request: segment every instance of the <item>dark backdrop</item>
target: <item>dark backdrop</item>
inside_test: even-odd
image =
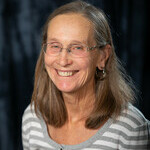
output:
[[[21,119],[24,110],[30,101],[33,87],[34,73],[35,66],[40,49],[42,27],[49,13],[57,7],[65,3],[70,2],[69,0],[0,0],[0,150],[22,150],[21,141]],[[150,118],[149,112],[150,96],[149,87],[150,81],[149,76],[150,78],[149,64],[148,66],[149,57],[148,53],[149,49],[149,23],[148,25],[149,15],[148,0],[89,0],[89,2],[98,7],[102,8],[108,16],[112,31],[117,54],[122,61],[128,73],[133,79],[139,91],[139,97],[136,105],[149,120]]]

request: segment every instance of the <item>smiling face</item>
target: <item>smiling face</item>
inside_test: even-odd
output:
[[[95,50],[89,51],[86,57],[76,58],[77,57],[72,57],[71,53],[68,53],[66,49],[70,44],[80,44],[82,43],[88,45],[89,47],[93,46],[97,45],[96,44],[93,37],[93,31],[92,24],[84,17],[79,14],[66,14],[62,15],[59,15],[52,19],[49,24],[47,34],[47,43],[53,42],[54,43],[58,44],[62,44],[63,48],[59,55],[57,56],[47,56],[49,55],[45,54],[45,59],[44,57],[46,69],[50,78],[59,90],[66,93],[76,92],[77,91],[82,89],[80,88],[86,87],[87,89],[93,87],[94,83],[95,70],[98,65],[97,63],[98,57],[98,51]]]

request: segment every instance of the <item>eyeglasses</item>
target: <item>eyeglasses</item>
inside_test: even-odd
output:
[[[94,49],[98,47],[99,48],[103,48],[99,46],[96,46],[98,45],[91,47],[86,46],[88,45],[82,44],[74,44],[70,45],[66,48],[63,48],[62,44],[55,42],[51,42],[53,43],[45,43],[44,46],[44,52],[49,56],[58,56],[63,49],[66,49],[69,54],[71,54],[72,57],[86,57],[88,55],[88,51],[94,50]]]

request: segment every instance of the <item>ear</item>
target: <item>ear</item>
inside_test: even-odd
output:
[[[104,67],[105,69],[106,63],[110,55],[112,50],[110,45],[108,43],[104,48],[100,50],[99,56],[97,64],[97,66],[99,70],[103,70]]]

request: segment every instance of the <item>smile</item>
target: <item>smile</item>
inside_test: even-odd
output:
[[[61,71],[57,70],[58,74],[59,75],[65,77],[73,76],[77,71]]]

